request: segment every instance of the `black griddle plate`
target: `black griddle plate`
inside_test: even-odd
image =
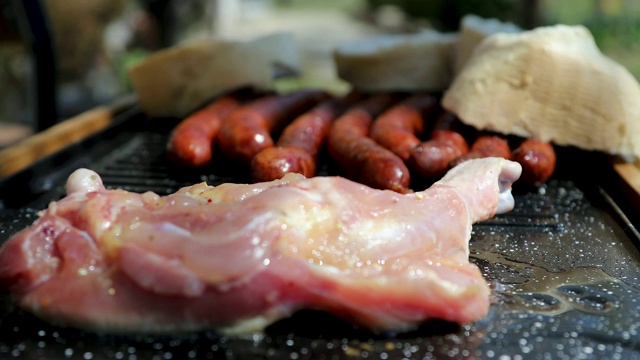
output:
[[[640,357],[640,256],[637,217],[613,179],[608,161],[602,155],[561,148],[555,178],[540,189],[515,189],[516,209],[474,226],[471,243],[471,260],[479,266],[493,289],[493,303],[488,316],[475,324],[464,326],[438,321],[427,322],[414,332],[399,334],[370,334],[324,313],[303,311],[268,328],[265,333],[242,336],[224,336],[211,332],[165,336],[96,334],[49,324],[15,308],[8,294],[0,295],[0,358],[147,359],[405,359],[461,358],[512,359],[619,359]],[[172,168],[165,162],[164,151],[168,133],[178,119],[148,119],[136,108],[120,115],[110,129],[66,149],[0,182],[0,243],[33,222],[37,211],[63,196],[66,177],[79,166],[97,170],[107,187],[168,194],[184,186],[203,181],[213,185],[229,181],[244,182],[247,178],[222,159],[207,169],[198,172]],[[327,164],[321,172],[330,173],[334,170]],[[589,166],[574,161],[577,156]]]

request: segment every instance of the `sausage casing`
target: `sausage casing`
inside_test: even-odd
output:
[[[334,122],[330,130],[327,143],[330,156],[342,169],[348,177],[369,186],[380,189],[388,189],[402,193],[410,192],[409,186],[410,180],[409,171],[403,161],[391,151],[381,146],[368,136],[372,122],[382,112],[396,101],[396,97],[391,94],[377,94],[355,105],[348,110]]]
[[[419,144],[411,150],[408,162],[412,170],[427,178],[438,178],[444,175],[450,169],[450,165],[453,160],[469,152],[469,147],[463,136],[457,132],[452,130],[435,130],[432,135],[431,140]]]
[[[325,92],[314,90],[302,90],[288,94],[267,96],[242,106],[231,113],[223,122],[220,131],[218,140],[220,148],[226,156],[248,166],[255,155],[266,148],[274,146],[274,142],[270,134],[275,131],[328,96]]]
[[[415,94],[393,106],[380,115],[373,123],[370,133],[370,137],[380,145],[390,150],[406,162],[409,158],[412,149],[419,145],[421,141],[418,137],[424,130],[425,117],[427,117],[437,108],[438,104],[437,98],[430,94],[420,93]]]
[[[211,161],[213,154],[214,142],[224,118],[229,114],[240,106],[242,96],[226,95],[215,100],[203,108],[197,111],[180,122],[173,130],[170,135],[167,145],[167,152],[168,160],[173,163],[178,165],[190,167],[200,167],[206,165]]]
[[[552,145],[548,142],[535,139],[526,139],[513,151],[511,159],[521,164],[522,168],[522,174],[519,181],[529,185],[534,185],[544,183],[551,177],[554,172],[556,163],[556,154]]]
[[[311,177],[315,175],[316,171],[316,161],[313,156],[303,149],[295,146],[281,147],[277,146],[264,149],[253,158],[251,164],[251,173],[252,181],[259,182],[269,181],[282,178],[286,173],[299,173],[307,177]]]
[[[472,145],[469,152],[453,160],[450,165],[453,167],[463,162],[471,159],[491,157],[501,157],[507,159],[511,159],[511,150],[507,140],[501,137],[494,135],[482,135],[477,138]]]
[[[344,97],[327,100],[322,102],[298,117],[286,127],[278,139],[275,147],[265,149],[254,156],[251,162],[252,181],[268,181],[278,179],[290,172],[300,173],[308,177],[314,176],[317,168],[316,164],[318,153],[325,142],[332,123],[351,104],[362,97],[360,93],[352,92]]]

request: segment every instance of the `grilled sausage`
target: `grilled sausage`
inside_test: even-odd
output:
[[[271,133],[277,130],[293,119],[319,102],[327,98],[327,94],[323,91],[311,90],[302,90],[288,94],[267,96],[240,107],[234,111],[226,118],[221,127],[218,140],[220,148],[224,154],[230,158],[248,166],[255,155],[264,149],[274,145]]]
[[[396,101],[396,97],[391,94],[378,94],[356,104],[339,117],[332,125],[328,136],[327,143],[330,156],[341,168],[349,178],[374,188],[383,189],[389,189],[401,193],[409,193],[410,174],[402,159],[389,150],[381,146],[368,136],[373,120]]]
[[[275,146],[263,150],[254,157],[251,162],[251,177],[253,182],[264,182],[282,178],[286,173],[299,173],[307,177],[312,177],[316,172],[316,162],[313,156],[303,149],[294,146],[288,147],[283,147]]]
[[[285,128],[278,140],[275,147],[267,148],[254,156],[251,162],[251,174],[254,182],[269,181],[281,178],[287,173],[300,173],[308,177],[314,176],[316,172],[316,162],[318,153],[326,139],[332,122],[350,105],[363,96],[359,93],[353,92],[342,98],[338,99],[331,99],[323,102],[301,115]]]
[[[469,147],[463,136],[457,132],[452,130],[436,129],[432,134],[431,140],[422,143],[411,149],[408,163],[412,170],[427,178],[440,178],[450,169],[450,165],[452,161],[469,152]]]
[[[430,141],[422,142],[418,137],[424,130],[425,119],[438,109],[438,103],[436,98],[428,94],[416,94],[396,105],[381,115],[374,123],[372,127],[371,136],[375,141],[387,148],[403,159],[410,169],[425,177],[432,178],[441,177],[449,168],[449,163],[454,159],[468,152],[469,147],[462,135],[452,130],[455,117],[446,116],[451,113],[443,113],[436,121]]]
[[[178,165],[190,167],[200,167],[206,165],[211,161],[213,154],[214,142],[224,118],[235,109],[239,107],[244,94],[236,93],[218,98],[203,108],[197,111],[180,122],[173,130],[170,135],[167,145],[167,152],[168,160],[173,163]]]
[[[412,149],[419,145],[421,141],[418,137],[424,130],[424,118],[428,116],[437,108],[438,104],[437,98],[429,94],[415,94],[393,106],[378,117],[374,122],[371,128],[370,137],[380,145],[390,150],[406,162],[409,158]]]
[[[520,178],[520,182],[529,185],[534,185],[546,182],[552,175],[555,169],[556,161],[556,154],[553,146],[549,143],[544,141],[533,139],[524,140],[513,152],[511,159],[522,165],[522,174]]]
[[[453,167],[461,163],[470,159],[493,157],[501,157],[507,159],[511,159],[511,150],[507,141],[499,136],[491,135],[484,135],[477,138],[472,145],[469,152],[453,160],[449,167]]]

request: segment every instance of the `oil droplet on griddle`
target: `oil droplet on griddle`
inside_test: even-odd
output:
[[[557,315],[567,311],[574,310],[590,313],[602,313],[614,310],[622,306],[622,301],[613,291],[621,282],[598,268],[592,267],[580,267],[572,268],[559,272],[552,272],[540,267],[509,260],[502,256],[494,253],[485,252],[485,253],[473,255],[479,259],[489,261],[499,267],[504,267],[519,275],[518,280],[510,283],[501,283],[496,281],[493,287],[500,299],[512,310],[520,310],[547,315]]]

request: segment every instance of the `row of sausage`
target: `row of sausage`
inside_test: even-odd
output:
[[[553,146],[546,142],[533,139],[524,139],[512,150],[507,139],[494,133],[469,132],[452,114],[441,110],[438,96],[427,93],[388,93],[368,94],[353,92],[341,97],[334,97],[321,90],[301,90],[286,94],[256,94],[250,90],[244,89],[221,96],[180,122],[171,133],[167,148],[168,158],[175,164],[192,167],[205,166],[211,162],[214,150],[218,149],[233,162],[250,170],[253,181],[268,181],[277,179],[290,172],[297,172],[309,177],[316,175],[319,154],[325,145],[331,160],[335,162],[346,177],[375,188],[392,190],[401,193],[411,192],[411,175],[436,180],[452,167],[468,159],[495,156],[515,160],[523,166],[523,174],[520,181],[527,184],[539,184],[548,180],[555,170],[556,156]]]

